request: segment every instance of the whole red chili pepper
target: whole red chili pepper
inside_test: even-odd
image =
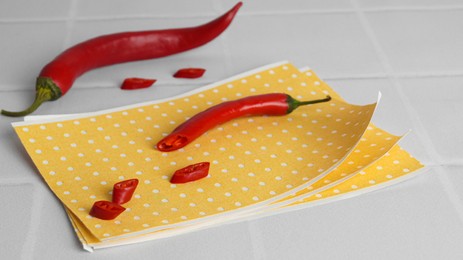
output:
[[[36,96],[32,105],[24,111],[14,112],[2,110],[1,114],[9,116],[23,116],[33,112],[44,102],[55,100],[66,94],[78,77],[89,70],[105,66],[126,62],[157,58],[166,56],[186,51],[198,47],[207,43],[219,36],[228,26],[231,22],[242,4],[241,1],[225,14],[208,23],[195,27],[120,33],[105,35],[88,40],[78,44],[64,51],[44,67],[37,78],[36,89]]]
[[[121,89],[126,90],[133,90],[147,88],[153,85],[156,81],[155,79],[151,79],[139,78],[132,77],[134,78],[125,78],[121,86]]]
[[[125,211],[125,208],[121,206],[118,204],[108,201],[101,200],[103,201],[96,201],[92,207],[89,214],[94,217],[105,220],[111,220],[115,218],[123,212]]]
[[[170,181],[170,182],[175,184],[184,183],[195,181],[204,178],[208,175],[210,164],[209,162],[202,162],[194,164],[193,164],[180,169],[176,171],[175,172]]]
[[[130,201],[131,198],[139,182],[138,179],[130,179],[128,180],[122,181],[117,183],[113,185],[112,202],[113,202],[117,204],[123,204],[129,201]]]
[[[202,68],[182,68],[184,69],[179,69],[173,76],[173,77],[178,78],[187,78],[191,79],[198,78],[202,77],[206,70]]]
[[[242,116],[271,115],[269,116],[287,115],[300,106],[330,101],[331,99],[330,95],[323,99],[304,101],[299,101],[284,93],[271,93],[266,94],[251,96],[232,101],[224,102],[209,108],[195,115],[174,129],[172,133],[165,137],[157,143],[157,149],[161,151],[173,151],[182,148],[210,129],[218,125]]]

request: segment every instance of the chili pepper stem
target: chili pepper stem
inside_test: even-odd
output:
[[[331,98],[328,94],[326,97],[327,98],[312,100],[304,101],[300,101],[295,99],[290,96],[288,96],[288,105],[289,105],[287,113],[289,114],[290,113],[297,108],[301,106],[325,102],[327,102],[331,100]]]
[[[5,110],[1,110],[1,114],[6,116],[15,117],[19,117],[27,115],[35,111],[43,102],[55,100],[61,96],[61,90],[50,78],[40,77],[37,80],[36,94],[35,99],[31,106],[26,109],[22,111],[14,112]]]

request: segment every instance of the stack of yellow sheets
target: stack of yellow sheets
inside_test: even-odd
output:
[[[85,249],[89,250],[152,240],[241,220],[275,214],[363,194],[407,179],[417,174],[423,165],[397,144],[402,137],[393,135],[370,123],[378,103],[355,105],[347,103],[311,70],[300,70],[287,61],[262,67],[173,98],[85,114],[35,119],[13,124],[18,136],[49,187],[64,205],[77,234]],[[175,152],[162,152],[155,149],[156,143],[178,125],[202,110],[222,102],[252,95],[275,92],[286,93],[299,100],[319,99],[329,95],[333,98],[330,102],[301,107],[286,116],[245,117],[231,121],[212,129],[189,145]],[[123,205],[128,209],[113,220],[102,220],[88,215],[93,203],[99,200],[110,200],[113,183],[137,177],[140,182],[131,201]],[[203,161],[211,162],[208,178],[184,184],[170,184],[170,178],[177,169]]]

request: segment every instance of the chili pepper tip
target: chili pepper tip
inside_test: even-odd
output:
[[[185,136],[181,135],[169,135],[158,142],[156,146],[159,151],[167,152],[168,151],[173,151],[179,149],[183,147],[189,143],[189,139]]]

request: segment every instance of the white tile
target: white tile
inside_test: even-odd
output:
[[[38,1],[16,0],[2,0],[0,3],[0,20],[4,19],[25,20],[41,18],[42,19],[63,19],[67,17],[69,12],[70,4],[71,0],[46,0]]]
[[[101,249],[93,253],[95,257],[103,259],[126,260],[128,251],[130,254],[130,259],[227,259],[231,260],[238,259],[249,260],[253,259],[253,246],[247,229],[247,225],[239,222],[238,224],[226,225],[220,227],[197,231],[172,238],[168,238],[106,249]],[[62,207],[54,203],[47,203],[47,209],[42,216],[41,226],[39,227],[37,239],[42,242],[36,244],[35,249],[35,254],[39,254],[43,259],[78,259],[88,257],[89,253],[82,250],[69,222],[62,211]],[[62,250],[63,247],[67,249]]]
[[[388,61],[391,65],[394,72],[401,73],[426,73],[461,72],[463,68],[463,35],[460,30],[463,26],[463,10],[457,9],[456,10],[414,11],[367,12],[366,16],[382,49],[387,57]]]
[[[2,39],[0,42],[0,49],[5,50],[0,53],[0,62],[1,66],[0,75],[1,80],[0,85],[0,91],[5,90],[14,90],[35,89],[35,80],[43,66],[55,57],[62,49],[63,42],[66,34],[64,22],[38,22],[36,23],[0,23],[0,31],[2,35]]]
[[[29,184],[15,185],[6,185],[0,184],[0,193],[2,209],[2,213],[0,215],[0,228],[1,232],[0,243],[0,247],[2,254],[2,258],[7,259],[19,259],[21,256],[27,239],[28,240],[31,218],[31,209],[33,205],[33,186]]]
[[[463,205],[463,191],[461,188],[463,184],[463,165],[459,164],[461,165],[448,165],[442,168],[445,173],[447,179],[450,183],[446,183],[452,187],[447,187],[450,191],[451,192],[455,191],[457,196],[455,199],[458,204]]]
[[[149,242],[147,246],[153,250],[157,251],[160,259],[227,259],[231,260],[238,259],[248,260],[253,259],[253,245],[247,225],[242,223],[236,223],[238,224],[226,225],[183,235],[173,239],[168,239],[159,241]]]
[[[335,14],[300,14],[269,16],[244,16],[237,20],[233,29],[229,31],[226,44],[229,50],[234,70],[239,71],[256,67],[268,63],[284,60],[289,60],[300,66],[308,65],[322,75],[337,76],[376,73],[381,72],[382,69],[374,49],[364,32],[355,14],[345,13]]]
[[[255,0],[251,1],[243,1],[244,3],[242,9],[243,15],[249,12],[253,13],[272,12],[308,12],[319,11],[346,10],[351,9],[351,5],[350,1],[340,0],[332,0],[328,1],[320,0],[288,0],[284,1],[274,0]],[[222,6],[228,6],[238,1],[236,0],[222,0]]]
[[[96,5],[91,1],[80,1],[77,6],[77,13],[79,17],[92,18],[98,18],[124,16],[154,16],[175,17],[205,15],[209,16],[213,15],[217,15],[227,10],[240,1],[236,0],[206,1],[185,2],[176,0],[162,3],[154,1],[149,2],[143,1],[133,1],[129,2],[120,0],[116,1],[109,1],[105,0],[101,5]],[[320,0],[311,0],[307,1],[301,0],[294,0],[282,2],[274,0],[268,1],[257,0],[255,1],[243,1],[243,6],[240,13],[283,12],[287,12],[316,11],[337,10],[350,9],[351,5],[349,1],[339,0],[326,1]],[[109,6],[118,6],[118,8],[106,8]]]
[[[401,82],[403,89],[409,100],[410,104],[415,111],[416,117],[422,124],[435,150],[440,157],[441,163],[463,163],[463,150],[460,148],[463,147],[463,116],[463,104],[461,100],[463,96],[462,81],[463,83],[463,77],[444,77],[441,78],[403,79],[399,82]]]
[[[35,243],[32,254],[38,256],[39,255],[41,259],[71,259],[84,258],[89,256],[88,252],[83,250],[80,242],[75,234],[73,227],[66,214],[62,204],[55,198],[51,190],[45,184],[40,186],[39,191],[43,193],[44,198],[42,203],[42,207],[47,210],[41,210],[40,222],[35,232],[37,244]],[[66,248],[66,250],[61,249]]]
[[[2,130],[0,141],[5,149],[0,152],[0,154],[2,157],[2,163],[0,179],[0,183],[6,179],[29,179],[35,181],[40,181],[41,179],[38,172],[29,157],[12,128],[9,127],[9,125],[5,125],[5,126]]]
[[[377,8],[377,7],[381,8],[385,7],[404,8],[404,7],[408,8],[431,7],[439,7],[455,5],[460,5],[463,3],[459,0],[390,0],[386,1],[380,0],[356,0],[362,7],[372,7]]]
[[[435,173],[431,171],[408,181],[380,191],[338,202],[255,221],[253,224],[256,225],[265,246],[266,259],[458,259],[463,253],[463,249],[460,242],[463,238],[463,228],[460,220],[453,206],[449,201]]]
[[[177,0],[169,1],[149,1],[137,0],[133,1],[115,0],[103,0],[96,4],[92,1],[78,1],[76,9],[76,13],[78,17],[93,18],[136,16],[161,16],[166,17],[173,16],[177,17],[197,15],[211,15],[218,14],[218,11],[214,9],[214,6],[211,1],[181,1]],[[232,4],[228,7],[231,8]],[[225,9],[220,11],[225,11]]]

